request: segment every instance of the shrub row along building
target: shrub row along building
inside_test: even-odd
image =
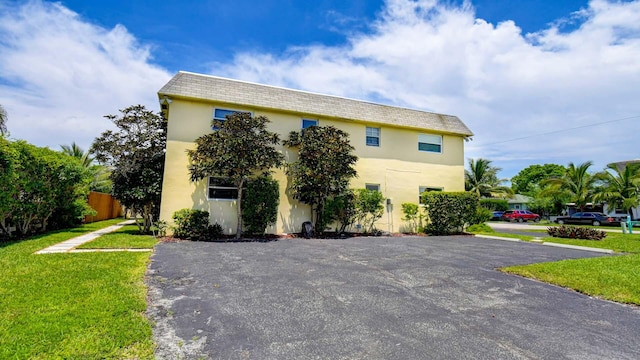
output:
[[[397,232],[402,230],[401,203],[418,203],[422,191],[464,191],[464,140],[474,134],[458,117],[337,97],[180,71],[157,94],[168,121],[166,158],[163,183],[160,218],[171,223],[172,213],[184,207],[209,211],[211,222],[221,224],[227,233],[235,232],[236,225],[236,191],[227,184],[211,179],[193,183],[189,179],[187,149],[194,149],[194,140],[212,130],[212,119],[224,120],[226,115],[235,112],[251,112],[254,116],[263,115],[270,119],[270,130],[279,134],[282,140],[290,133],[313,125],[324,126],[331,125],[349,133],[351,142],[359,159],[356,165],[358,175],[351,183],[351,188],[367,188],[381,191],[386,199],[385,213],[375,226],[382,231]],[[287,178],[283,169],[274,169],[273,175],[280,185],[280,200],[277,223],[268,229],[269,233],[288,233],[299,232],[303,222],[313,219],[309,206],[292,199],[287,191]],[[296,159],[296,152],[281,145],[279,149],[289,162]]]

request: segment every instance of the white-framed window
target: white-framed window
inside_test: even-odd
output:
[[[366,127],[366,145],[368,146],[372,146],[379,147],[380,145],[380,128],[372,127]]]
[[[239,110],[235,110],[219,108],[214,108],[213,115],[213,120],[221,122],[225,122],[227,120],[227,116],[236,113],[246,113],[250,114],[250,112],[243,111]],[[214,130],[218,130],[218,127],[214,126],[212,126],[213,131]]]
[[[238,189],[229,181],[223,178],[209,177],[208,184],[208,199],[213,200],[236,200],[238,197]]]
[[[442,153],[442,135],[426,134],[418,134],[418,150],[420,151],[438,153]]]
[[[418,203],[421,204],[422,204],[422,202],[421,195],[425,192],[437,191],[438,192],[443,191],[443,188],[439,187],[425,186],[419,186],[419,198]]]
[[[380,191],[380,185],[378,184],[365,184],[365,189],[373,191]]]
[[[301,128],[304,129],[305,129],[312,126],[318,126],[318,122],[319,123],[317,119],[304,119],[303,117]]]

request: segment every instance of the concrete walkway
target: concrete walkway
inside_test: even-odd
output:
[[[116,231],[126,225],[133,224],[136,220],[127,220],[117,224],[82,235],[48,247],[38,251],[34,254],[68,253],[93,252],[108,252],[119,251],[142,252],[147,252],[152,250],[150,249],[74,249],[77,247],[93,240],[103,235]]]

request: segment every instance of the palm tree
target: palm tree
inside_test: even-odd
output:
[[[85,151],[81,148],[74,142],[70,145],[60,145],[63,153],[76,158],[80,160],[82,164],[85,168],[89,168],[92,165],[94,158],[90,156],[90,151]]]
[[[8,133],[8,130],[6,124],[8,119],[7,114],[4,108],[0,104],[0,136],[3,136]]]
[[[93,191],[107,193],[111,193],[112,187],[112,182],[110,178],[111,172],[109,168],[103,165],[99,165],[93,164],[94,160],[89,151],[85,151],[74,142],[69,145],[60,145],[63,153],[73,157],[79,159],[83,167],[85,167],[92,175],[92,181],[90,185],[90,190]]]
[[[603,185],[600,189],[594,196],[594,201],[603,201],[607,203],[612,207],[624,209],[634,219],[633,208],[640,206],[640,193],[639,189],[640,183],[640,164],[626,164],[624,169],[620,169],[616,164],[609,164],[601,174]]]
[[[558,178],[551,178],[542,182],[543,185],[549,185],[548,189],[542,191],[542,195],[565,196],[572,202],[574,202],[576,207],[581,211],[583,211],[587,203],[592,201],[595,190],[596,183],[602,179],[602,174],[591,175],[588,170],[593,164],[590,160],[577,166],[570,162],[564,175]]]
[[[478,160],[469,159],[469,169],[465,171],[465,190],[475,193],[480,197],[504,197],[513,195],[513,191],[508,187],[500,185],[507,180],[503,179],[498,179],[497,173],[503,169],[491,165],[491,161],[486,159],[479,158]]]

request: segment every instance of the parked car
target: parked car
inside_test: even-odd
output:
[[[508,210],[503,213],[501,217],[503,221],[516,221],[520,222],[527,221],[531,221],[540,222],[540,215],[531,212],[527,210]]]
[[[590,225],[599,226],[603,225],[607,225],[616,226],[620,224],[620,221],[603,213],[595,212],[577,212],[570,216],[563,216],[559,217],[554,221],[560,224],[567,224]]]
[[[493,211],[491,220],[501,220],[503,213],[503,211]]]

